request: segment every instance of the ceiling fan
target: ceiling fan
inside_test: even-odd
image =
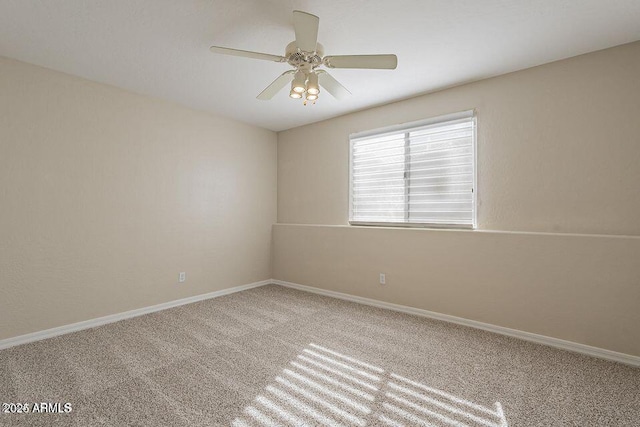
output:
[[[248,51],[216,46],[210,48],[210,52],[290,64],[295,69],[286,71],[277,78],[258,95],[256,99],[269,100],[291,81],[291,88],[289,96],[294,99],[304,98],[305,106],[308,100],[315,103],[320,93],[320,86],[336,98],[341,99],[352,94],[326,71],[319,67],[336,68],[369,69],[395,69],[397,65],[397,56],[392,54],[324,56],[324,47],[317,41],[319,20],[317,16],[297,10],[292,13],[296,40],[287,45],[283,56]]]

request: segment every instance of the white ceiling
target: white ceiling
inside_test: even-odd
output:
[[[274,130],[283,130],[461,83],[497,75],[633,41],[640,39],[640,0],[628,0],[282,0],[0,0],[0,55],[9,57],[201,109]],[[282,72],[288,69],[288,65],[213,54],[207,50],[211,44],[282,55],[286,44],[294,39],[291,13],[296,8],[320,16],[319,41],[325,46],[326,54],[357,54],[396,53],[399,61],[398,70],[331,70],[332,74],[354,94],[349,100],[337,101],[324,92],[316,105],[304,107],[299,100],[290,100],[285,89],[270,101],[258,101],[255,96]]]

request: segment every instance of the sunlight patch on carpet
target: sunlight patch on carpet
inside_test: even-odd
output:
[[[324,425],[340,427],[358,426],[364,427],[373,423],[394,427],[410,425],[431,426],[445,425],[455,427],[509,427],[500,402],[495,402],[494,409],[483,406],[447,392],[399,375],[337,351],[311,342],[244,410],[242,415],[232,422],[233,427],[270,427],[284,425]]]

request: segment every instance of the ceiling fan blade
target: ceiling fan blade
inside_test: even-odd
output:
[[[277,78],[258,95],[256,99],[265,100],[269,100],[278,92],[290,82],[292,81],[294,76],[295,70],[289,70],[282,74]]]
[[[304,12],[295,10],[293,13],[293,20],[297,45],[300,50],[308,52],[315,52],[317,44],[319,22],[319,18],[317,16]]]
[[[244,57],[263,60],[278,62],[283,62],[287,59],[281,56],[262,53],[242,50],[222,47],[216,46],[211,46],[210,49],[211,52],[216,53],[234,56]]]
[[[337,99],[344,99],[352,94],[341,84],[334,78],[330,74],[323,70],[317,70],[319,84],[329,92],[333,96]]]
[[[384,54],[380,55],[354,55],[332,56],[328,56],[324,58],[325,65],[330,68],[347,68],[370,69],[395,69],[397,66],[397,59],[396,55],[390,54]]]

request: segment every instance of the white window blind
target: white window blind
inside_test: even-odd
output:
[[[412,124],[352,135],[350,139],[350,222],[363,224],[400,225],[427,225],[471,228],[475,226],[475,118],[471,111],[428,120]]]

